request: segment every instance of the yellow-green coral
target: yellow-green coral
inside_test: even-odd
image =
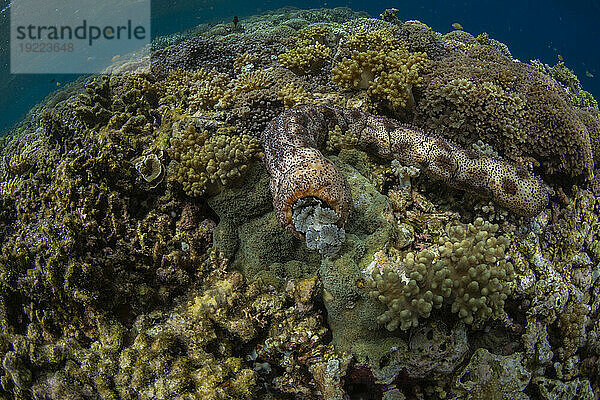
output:
[[[332,152],[343,149],[350,149],[355,148],[358,142],[359,136],[358,132],[351,132],[349,131],[343,132],[339,125],[335,125],[334,129],[329,131],[327,138],[326,149],[328,152]]]
[[[165,79],[155,83],[153,88],[161,98],[162,97],[173,95],[177,96],[183,94],[187,94],[190,89],[189,86],[190,81],[201,81],[207,79],[209,74],[203,69],[193,72],[178,69],[170,72],[168,76]]]
[[[486,119],[477,125],[481,130],[485,126],[489,126],[489,130],[500,133],[503,138],[496,138],[496,142],[501,140],[515,146],[527,140],[526,132],[523,127],[525,120],[526,101],[522,95],[511,91],[491,82],[482,82],[479,86],[465,78],[458,78],[450,81],[438,90],[434,99],[424,99],[427,105],[423,107],[430,117],[431,125],[436,126],[443,126],[443,129],[455,129],[459,131],[472,123],[471,121],[481,119],[480,114],[484,112],[492,117]],[[452,138],[460,143],[465,143],[467,138],[458,136]],[[503,75],[501,77],[507,79],[511,79]]]
[[[298,74],[306,74],[312,72],[317,72],[323,65],[325,61],[331,57],[331,49],[321,43],[316,43],[298,47],[287,51],[279,55],[278,60],[283,66]]]
[[[260,69],[255,71],[245,72],[237,76],[233,83],[236,92],[246,92],[254,90],[267,88],[273,84],[271,75],[269,69]]]
[[[406,49],[406,44],[396,36],[398,30],[398,26],[394,26],[375,30],[370,30],[360,29],[351,35],[350,34],[343,45],[351,50],[360,51],[360,52],[370,50],[389,51]]]
[[[327,60],[331,57],[332,50],[324,44],[329,31],[328,27],[318,26],[312,26],[301,31],[297,35],[287,39],[284,43],[291,48],[278,56],[278,61],[285,67],[291,70],[297,74],[315,73],[319,71]]]
[[[592,94],[582,89],[580,82],[574,71],[565,66],[564,62],[560,61],[550,69],[550,72],[553,77],[567,88],[568,98],[573,105],[579,107],[587,107],[598,108],[598,104],[592,95]]]
[[[395,50],[390,52],[370,50],[364,52],[353,52],[351,57],[343,60],[332,69],[332,80],[343,87],[352,88],[367,89],[367,93],[373,98],[386,101],[394,108],[403,108],[414,102],[412,95],[412,87],[420,83],[419,71],[422,67],[426,58],[425,53],[409,53],[404,50]]]
[[[245,53],[237,55],[235,59],[233,65],[234,71],[238,73],[242,72],[244,68],[248,66],[252,66],[254,63],[258,62],[259,58],[258,54],[249,52],[245,52]]]
[[[505,251],[509,243],[508,237],[496,234],[499,226],[477,218],[472,224],[464,225],[456,222],[447,229],[447,234],[439,238],[439,246],[416,253],[409,252],[400,264],[393,260],[383,263],[383,268],[375,269],[369,282],[372,289],[371,294],[387,305],[388,309],[377,319],[389,330],[394,330],[399,327],[404,330],[417,325],[419,318],[428,318],[433,308],[441,308],[445,299],[452,299],[451,311],[459,316],[467,324],[479,324],[491,317],[496,318],[502,317],[504,302],[511,290],[510,283],[514,275],[514,269],[511,263],[505,259]]]
[[[182,184],[184,192],[190,196],[201,196],[206,192],[213,193],[241,177],[247,168],[249,163],[260,155],[259,141],[249,135],[231,136],[220,132],[211,136],[207,130],[198,133],[194,127],[190,126],[182,133],[181,138],[172,138],[169,153],[172,158],[179,162],[174,179]]]
[[[324,44],[326,38],[330,31],[326,26],[313,25],[305,29],[303,29],[295,36],[289,38],[285,40],[285,44],[297,47],[301,47],[316,43]]]
[[[230,89],[226,87],[230,80],[226,74],[220,73],[214,70],[209,72],[202,69],[197,71],[192,72],[179,69],[170,72],[167,78],[154,84],[154,89],[163,100],[174,97],[178,101],[183,101],[182,105],[187,108],[192,112],[199,110],[207,110],[215,108],[228,108],[233,100],[234,92]]]
[[[23,183],[21,179],[17,177],[13,177],[12,179],[5,181],[0,182],[0,196],[14,197],[18,192]]]
[[[313,98],[312,94],[308,92],[303,88],[290,83],[285,86],[278,91],[278,98],[284,103],[284,107],[287,109],[303,104],[308,104],[312,102]]]
[[[349,36],[345,44],[348,49],[352,51],[350,56],[343,59],[332,70],[332,80],[341,86],[347,88],[367,89],[369,96],[386,102],[394,108],[403,108],[414,103],[412,96],[412,87],[418,84],[421,80],[419,72],[424,65],[427,57],[425,53],[417,52],[412,53],[407,50],[406,44],[394,36],[395,29],[386,28],[369,32],[361,30],[354,34]]]

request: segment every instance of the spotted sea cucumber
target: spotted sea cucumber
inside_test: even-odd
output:
[[[332,162],[318,150],[324,147],[329,131],[338,125],[344,133],[358,138],[357,147],[386,159],[398,159],[403,165],[417,166],[430,178],[442,181],[451,187],[488,196],[498,204],[519,215],[533,217],[543,210],[547,204],[550,190],[541,179],[523,167],[507,161],[467,150],[454,143],[392,119],[367,113],[360,110],[329,106],[304,105],[288,110],[272,120],[261,136],[267,170],[271,177],[270,186],[277,218],[283,227],[302,238],[304,234],[296,229],[293,216],[294,206],[299,199],[310,197],[318,198],[332,209],[338,215],[337,226],[342,229],[350,211],[351,195],[348,183]]]

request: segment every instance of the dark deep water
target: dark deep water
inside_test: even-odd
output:
[[[485,31],[492,37],[508,45],[514,57],[526,62],[535,58],[553,66],[561,55],[567,66],[575,71],[584,88],[600,100],[600,48],[598,44],[600,37],[600,0],[567,1],[563,0],[533,1],[520,0],[492,1],[433,1],[429,0],[394,2],[379,0],[321,1],[311,0],[298,2],[278,0],[255,1],[193,0],[178,1],[154,0],[152,4],[152,37],[169,34],[190,28],[200,23],[230,21],[234,15],[242,17],[285,6],[297,6],[301,8],[311,8],[344,6],[368,12],[371,16],[378,16],[384,9],[394,7],[400,10],[398,15],[401,20],[418,19],[440,32],[446,32],[452,29],[451,24],[458,21],[467,31],[475,35]],[[5,130],[21,118],[28,110],[56,88],[76,79],[78,75],[10,75],[9,70],[8,42],[10,21],[10,0],[0,0],[0,132]]]

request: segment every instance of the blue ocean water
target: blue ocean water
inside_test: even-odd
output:
[[[191,28],[201,23],[230,21],[234,16],[243,17],[286,6],[305,8],[334,7],[344,6],[378,16],[384,9],[394,7],[400,10],[398,15],[401,20],[417,19],[427,24],[437,31],[446,32],[452,29],[452,24],[458,22],[469,32],[476,35],[485,31],[491,37],[507,44],[515,57],[525,62],[536,58],[547,64],[555,65],[561,57],[567,66],[575,71],[585,89],[600,100],[600,51],[598,45],[600,34],[600,0],[565,1],[561,0],[535,1],[514,0],[498,1],[434,1],[430,0],[394,2],[379,0],[321,1],[311,0],[306,1],[274,0],[258,1],[226,0],[153,0],[152,5],[152,37],[164,35]],[[9,53],[10,0],[0,0],[0,132],[4,131],[24,116],[27,111],[54,90],[76,79],[78,75],[50,75],[44,74],[16,75],[10,74]]]

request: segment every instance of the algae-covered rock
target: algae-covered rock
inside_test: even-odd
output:
[[[469,363],[457,377],[455,384],[457,390],[467,392],[467,399],[473,400],[502,399],[526,400],[530,398],[523,391],[529,383],[532,374],[527,370],[523,364],[523,355],[519,353],[506,356],[492,354],[484,348],[480,348],[475,351]]]
[[[572,381],[566,382],[557,379],[553,379],[542,377],[536,377],[533,382],[536,384],[541,395],[544,400],[591,400],[596,398],[591,388],[590,383],[587,379],[581,379],[577,378]]]

